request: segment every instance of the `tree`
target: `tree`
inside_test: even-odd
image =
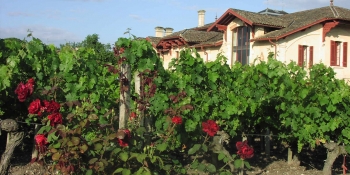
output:
[[[75,48],[83,47],[87,48],[91,48],[95,50],[97,58],[99,61],[106,62],[114,63],[115,62],[114,55],[112,50],[112,46],[109,43],[105,44],[104,44],[99,41],[99,37],[98,34],[91,34],[93,35],[88,35],[83,41],[79,43],[80,42],[74,43],[76,42],[70,43],[65,44],[67,45],[61,45],[61,48],[65,46],[69,46]]]

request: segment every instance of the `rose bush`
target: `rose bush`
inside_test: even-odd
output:
[[[179,70],[175,73],[166,72],[163,68],[160,60],[153,51],[152,47],[147,41],[141,40],[132,41],[121,39],[116,44],[118,65],[98,62],[94,51],[84,48],[75,49],[67,47],[61,48],[59,52],[51,52],[44,62],[40,59],[33,59],[34,65],[46,65],[45,69],[36,69],[38,91],[35,95],[36,99],[28,107],[29,118],[42,121],[43,125],[38,132],[46,136],[47,147],[46,156],[47,162],[53,162],[52,169],[58,170],[63,174],[68,174],[73,171],[78,174],[148,174],[152,173],[165,174],[186,174],[185,163],[193,161],[191,168],[212,173],[219,172],[213,164],[201,164],[197,158],[197,153],[207,156],[210,152],[209,145],[219,128],[219,124],[224,126],[223,120],[211,120],[219,117],[213,115],[219,111],[211,104],[202,106],[197,93],[198,88],[192,85],[209,80],[212,82],[199,88],[209,92],[216,93],[206,87],[216,89],[215,75],[208,76],[206,72],[201,72],[195,81],[188,77],[186,71]],[[122,130],[124,137],[118,134],[118,106],[127,99],[119,94],[127,90],[131,91],[131,101],[126,114],[129,119],[126,128]],[[137,94],[133,84],[134,80],[128,79],[126,74],[120,72],[121,64],[129,63],[133,74],[137,72],[141,82],[140,92]],[[193,61],[197,64],[203,64],[193,59],[189,54],[180,61]],[[196,155],[194,160],[185,153]],[[210,102],[210,99],[202,99],[206,102]],[[225,171],[228,169],[223,167],[220,171]],[[204,138],[202,130],[207,134]],[[202,65],[203,71],[206,66]],[[214,96],[213,100],[217,100]]]
[[[238,151],[237,150],[237,155],[239,155],[241,159],[245,159],[252,158],[254,155],[254,149],[248,145],[248,143],[246,139],[245,141],[241,142],[237,142],[236,145],[236,147]]]
[[[52,100],[50,101],[44,100],[43,103],[44,101],[44,105],[46,112],[51,113],[59,112],[60,106],[60,104]]]
[[[124,134],[124,138],[117,138],[118,140],[118,142],[121,147],[125,147],[129,146],[129,142],[131,138],[131,134],[129,130],[128,129],[124,129],[120,131],[124,132],[125,136]]]
[[[32,101],[29,106],[28,108],[29,114],[35,114],[39,116],[41,116],[44,111],[44,105],[43,107],[40,99],[35,99],[37,100]]]
[[[208,134],[210,136],[214,136],[217,132],[219,129],[219,127],[215,121],[211,120],[207,120],[206,122],[202,122],[202,130]]]
[[[36,147],[36,148],[39,152],[40,153],[42,154],[46,152],[46,145],[48,144],[46,136],[43,134],[38,134],[33,138],[35,139]]]
[[[28,96],[32,95],[32,94],[34,90],[34,84],[35,82],[33,78],[32,78],[28,79],[28,80],[26,84],[23,84],[21,81],[18,85],[15,91],[15,94],[17,94],[18,99],[20,102],[24,102],[27,98]]]
[[[62,115],[59,113],[58,112],[48,115],[48,119],[50,120],[50,125],[53,126],[57,126],[58,124],[62,124]]]
[[[172,123],[177,124],[177,125],[182,124],[182,117],[178,116],[174,116],[172,119]]]

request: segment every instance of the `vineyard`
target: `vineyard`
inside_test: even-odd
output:
[[[35,126],[34,148],[31,163],[37,162],[45,166],[48,173],[73,174],[121,174],[125,175],[134,174],[180,174],[201,173],[225,175],[236,174],[243,174],[251,168],[250,160],[259,154],[254,149],[252,135],[272,133],[279,144],[290,150],[289,158],[300,153],[306,148],[312,149],[323,148],[327,157],[322,170],[324,175],[332,175],[332,165],[337,158],[350,152],[350,89],[346,82],[336,79],[333,69],[322,64],[315,64],[309,69],[305,69],[292,62],[287,64],[274,60],[272,53],[267,61],[255,60],[253,65],[242,65],[238,62],[231,67],[226,64],[226,58],[219,54],[216,61],[205,63],[196,51],[190,48],[182,50],[178,59],[173,59],[168,70],[164,69],[161,61],[148,41],[136,38],[119,38],[115,44],[111,56],[106,55],[102,57],[99,50],[88,47],[73,47],[67,44],[59,49],[52,45],[45,45],[38,38],[30,37],[30,41],[13,38],[0,40],[0,127],[2,134],[8,134],[6,150],[2,152],[0,174],[6,174],[12,153],[26,136],[26,129]],[[2,139],[1,144],[5,145],[6,141]]]

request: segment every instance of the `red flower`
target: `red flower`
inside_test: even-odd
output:
[[[125,49],[123,47],[119,49],[119,53],[122,54],[124,53]]]
[[[15,91],[15,95],[16,93],[20,102],[24,102],[26,99],[28,95],[29,91],[26,85],[24,85],[21,81],[20,85],[19,83]]]
[[[245,159],[252,158],[254,155],[254,149],[248,145],[247,140],[246,140],[242,142],[237,142],[236,145],[237,150],[238,150],[237,154],[242,158],[240,159]]]
[[[179,116],[174,116],[172,119],[172,123],[177,124],[182,124],[182,118]]]
[[[56,126],[58,124],[62,124],[62,115],[59,113],[54,113],[50,115],[49,114],[48,118],[50,121],[50,125],[52,126]]]
[[[31,95],[32,94],[34,90],[34,86],[35,82],[33,78],[30,78],[27,82],[25,86],[29,89],[28,90],[29,95]]]
[[[35,99],[37,100],[32,101],[29,106],[28,108],[29,114],[38,114],[36,115],[41,116],[42,112],[44,112],[44,108],[41,104],[41,103],[40,99]]]
[[[40,153],[44,153],[46,150],[46,144],[48,144],[47,139],[45,136],[46,135],[40,134],[39,134],[35,136],[36,146]]]
[[[53,100],[49,102],[49,101],[44,100],[44,105],[46,109],[47,112],[50,113],[54,113],[59,112],[60,106],[60,104],[54,101]]]
[[[207,122],[202,122],[202,130],[205,132],[210,136],[214,136],[216,134],[219,129],[219,127],[216,123],[216,122],[212,120],[208,120]]]
[[[123,132],[127,135],[122,139],[120,139],[118,138],[119,145],[122,147],[124,147],[128,146],[129,139],[131,138],[131,135],[129,130],[128,129],[124,129]]]
[[[131,112],[130,115],[129,119],[132,120],[136,118],[137,116],[138,115],[134,112]]]
[[[36,144],[40,146],[43,146],[47,144],[47,142],[48,144],[47,139],[44,134],[37,134],[35,137]]]
[[[24,102],[28,96],[32,94],[34,90],[34,84],[35,82],[33,78],[30,78],[25,85],[21,81],[18,85],[15,91],[15,95],[16,93],[20,102]]]

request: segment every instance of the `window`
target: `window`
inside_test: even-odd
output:
[[[335,41],[331,40],[330,47],[330,65],[333,66],[340,66],[347,67],[348,48],[347,44],[348,46],[347,42],[345,42]]]
[[[233,40],[232,46],[233,44],[233,49],[232,60],[238,61],[239,62],[243,65],[249,64],[250,45],[250,28],[246,26],[242,27],[239,27],[234,29],[233,32],[233,37],[232,42]]]
[[[313,46],[299,45],[298,54],[298,65],[302,67],[305,66],[307,66],[309,69],[313,64]]]

